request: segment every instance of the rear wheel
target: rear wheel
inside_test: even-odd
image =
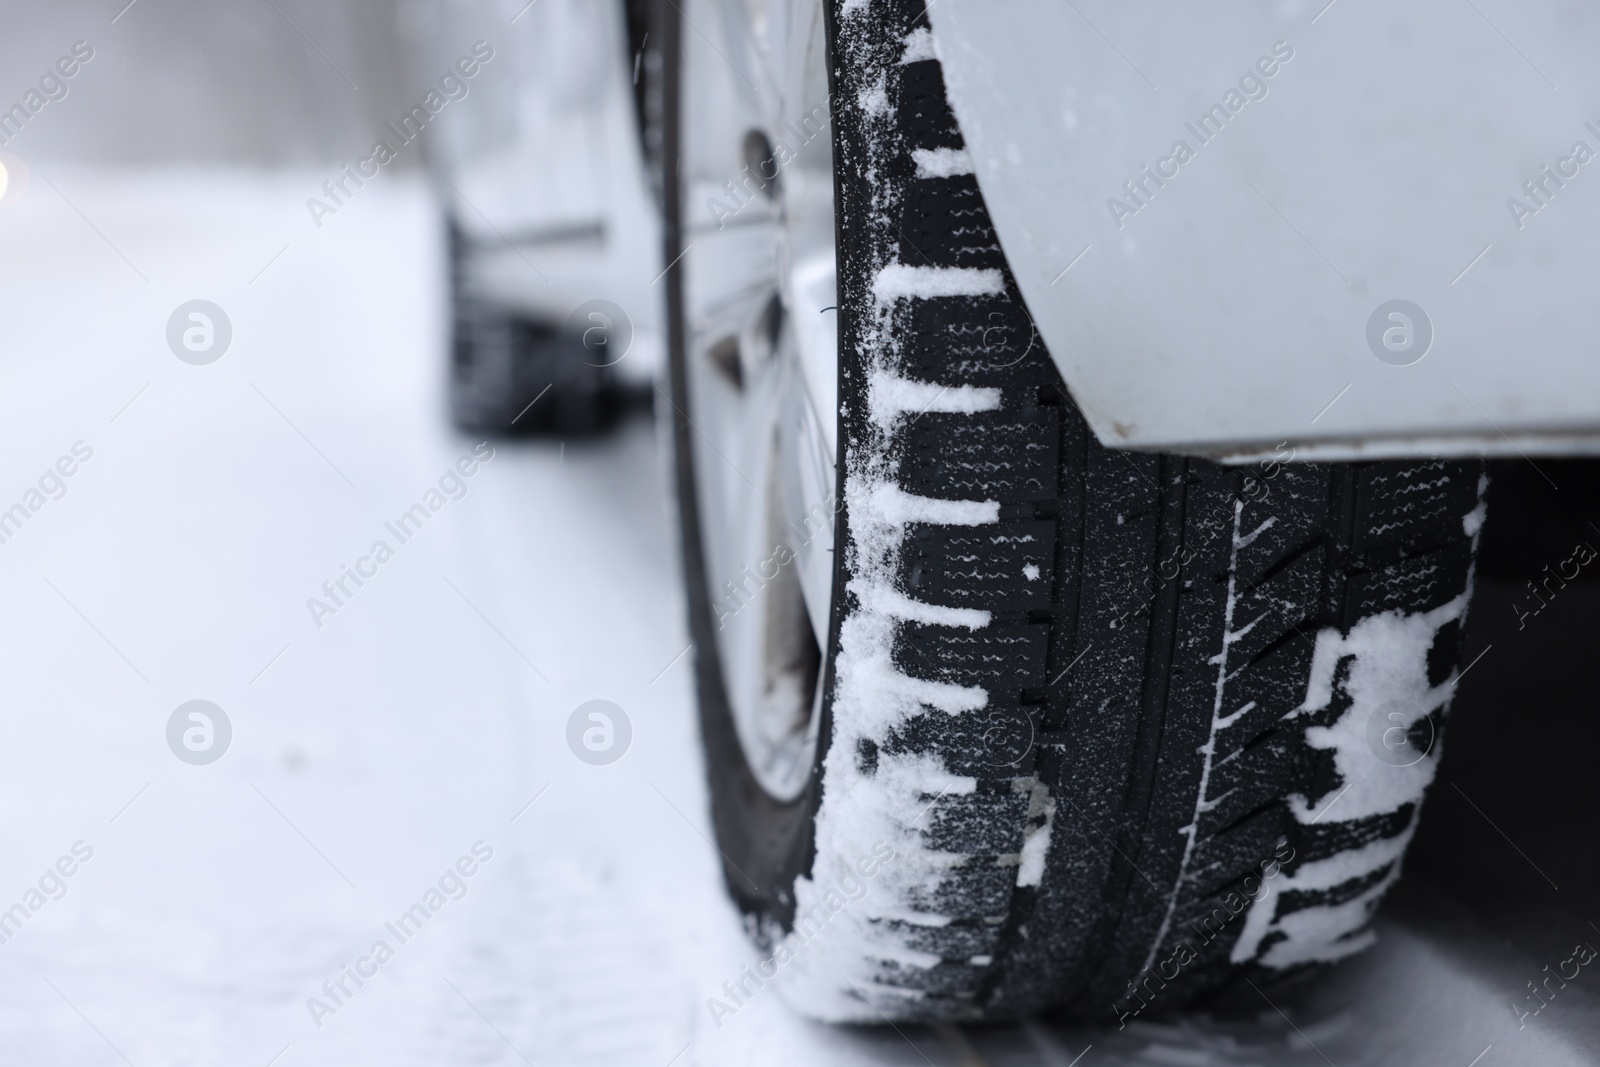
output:
[[[664,8],[666,182],[672,377],[685,570],[715,822],[729,887],[771,955],[761,968],[802,1011],[836,1020],[1003,1018],[1055,1007],[1124,1018],[1177,1007],[1245,976],[1272,977],[1360,950],[1375,904],[1396,876],[1438,757],[1437,728],[1452,692],[1485,483],[1478,463],[1270,464],[1248,469],[1102,448],[1073,404],[1022,303],[967,160],[920,1],[690,0]]]
[[[451,301],[451,357],[448,395],[452,422],[464,432],[492,435],[551,434],[586,434],[606,430],[632,401],[618,382],[605,355],[581,335],[522,315],[473,291],[471,264],[474,250],[459,227],[449,225]]]

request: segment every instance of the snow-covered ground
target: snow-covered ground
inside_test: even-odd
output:
[[[697,992],[733,977],[748,958],[710,850],[662,466],[647,424],[608,441],[496,446],[469,478],[446,479],[445,505],[403,543],[388,529],[478,445],[449,431],[442,416],[441,239],[423,189],[405,180],[371,188],[318,232],[303,212],[316,175],[167,174],[130,177],[36,170],[25,197],[0,215],[5,390],[0,395],[0,508],[19,502],[61,455],[89,454],[0,547],[5,742],[0,752],[0,909],[19,901],[61,855],[93,852],[0,948],[0,1060],[10,1063],[256,1064],[369,1063],[584,1063],[752,1062],[737,1045],[776,1023],[807,1040],[775,1003],[755,1002],[716,1032]],[[565,743],[568,714],[595,697],[621,705],[634,728],[627,756],[608,767],[581,763]],[[167,718],[190,699],[214,701],[232,722],[232,744],[217,763],[189,766],[167,748]],[[164,334],[170,312],[195,297],[215,302],[232,322],[230,348],[209,366],[175,359]],[[441,905],[403,944],[389,928],[464,856],[473,876],[446,876]],[[372,575],[334,600],[322,587],[358,565]],[[394,551],[381,565],[369,557],[378,540]],[[364,985],[342,976],[366,957]]]
[[[486,445],[449,431],[442,413],[442,239],[424,188],[404,176],[385,176],[316,230],[303,209],[321,174],[122,174],[36,168],[25,193],[0,209],[0,661],[0,1064],[630,1064],[1070,1064],[1093,1039],[1093,1063],[1313,1063],[1364,1025],[1343,1006],[1293,1027],[1268,1013],[1250,1038],[1144,1024],[1119,1037],[1031,1026],[996,1030],[834,1029],[800,1021],[768,990],[717,1024],[705,1003],[755,958],[722,891],[703,790],[664,464],[651,426],[639,421],[609,440]],[[597,767],[568,748],[568,716],[593,698],[620,705],[633,727],[625,757]],[[208,365],[181,361],[167,345],[168,316],[194,298],[214,302],[232,323],[228,350]],[[195,766],[169,748],[169,718],[197,698],[221,707],[233,733],[222,758]],[[1452,967],[1413,952],[1412,990]],[[389,527],[417,503],[427,520],[402,539]]]

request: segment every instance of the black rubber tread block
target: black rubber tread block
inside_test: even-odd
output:
[[[896,729],[885,742],[894,751],[940,755],[951,773],[985,779],[1012,779],[1026,771],[1029,757],[1038,738],[1038,730],[1027,708],[1014,704],[993,704],[985,708],[952,716],[942,712],[931,711],[910,720]]]
[[[1055,562],[1055,525],[1052,521],[1006,523],[973,527],[913,526],[901,550],[902,587],[916,600],[941,606],[975,608],[1006,613],[1048,609],[1052,603]]]
[[[1464,638],[1464,628],[1459,620],[1454,620],[1439,629],[1428,655],[1428,677],[1430,686],[1444,685],[1456,671],[1461,661]]]
[[[1067,524],[1060,537],[1056,589],[1065,617],[1053,649],[1046,723],[1060,743],[1052,746],[1054,765],[1049,781],[1055,812],[1042,881],[1037,893],[1027,894],[1029,913],[1015,916],[1003,966],[996,969],[988,1002],[991,1010],[1002,1015],[1062,1001],[1074,971],[1097,947],[1090,942],[1104,913],[1102,890],[1119,855],[1123,799],[1141,713],[1141,687],[1147,650],[1158,517],[1152,499],[1161,461],[1149,455],[1108,453],[1093,442],[1076,410],[1064,403],[1062,410],[1063,469],[1060,476],[1062,514]]]
[[[1236,749],[1276,726],[1303,703],[1315,648],[1314,636],[1310,627],[1302,627],[1304,634],[1298,633],[1257,655],[1230,682],[1222,710],[1225,715],[1237,716],[1230,725],[1219,731],[1218,742],[1222,753]]]
[[[1471,563],[1472,547],[1469,542],[1462,541],[1424,554],[1395,560],[1371,570],[1351,576],[1343,621],[1344,628],[1348,630],[1362,618],[1387,611],[1423,612],[1445,604],[1464,591],[1464,577]]]
[[[1461,519],[1474,508],[1478,497],[1477,479],[1460,476],[1461,463],[1440,460],[1407,464],[1381,464],[1362,469],[1357,480],[1357,532],[1352,546],[1358,554],[1392,553],[1397,549],[1409,552],[1465,538]]]
[[[952,868],[938,885],[927,888],[913,888],[908,891],[908,901],[913,910],[939,916],[970,919],[1003,918],[1009,909],[1016,878],[1015,866],[998,866],[992,858],[974,857],[962,865]]]
[[[1006,261],[988,217],[974,176],[970,174],[950,177],[920,178],[909,183],[902,205],[901,230],[903,260],[916,265],[987,269],[1004,269]]]
[[[1001,928],[998,924],[982,921],[960,920],[941,925],[924,925],[898,920],[880,920],[881,925],[893,929],[909,948],[949,959],[968,959],[993,953],[999,940]]]
[[[1286,840],[1291,831],[1292,816],[1280,805],[1259,807],[1224,830],[1197,840],[1187,876],[1192,900],[1207,901],[1252,874],[1259,874],[1264,865],[1295,854],[1286,850]]]
[[[1287,725],[1260,736],[1243,749],[1219,750],[1213,763],[1208,784],[1209,808],[1198,815],[1200,839],[1205,839],[1234,825],[1263,806],[1281,801],[1286,789],[1292,789],[1302,782],[1305,770],[1303,730]]]
[[[1041,624],[1003,625],[994,623],[976,630],[908,623],[900,627],[894,650],[894,662],[907,675],[959,685],[983,687],[988,694],[989,706],[998,708],[1018,703],[1023,689],[1042,688],[1046,681],[1049,627]]]
[[[978,791],[968,794],[947,794],[933,803],[922,821],[925,842],[929,848],[963,854],[973,858],[968,862],[982,862],[982,858],[1016,854],[1020,852],[1027,823],[1029,795],[1005,787],[1008,783],[980,783]]]
[[[1287,643],[1287,639],[1301,639],[1315,630],[1315,620],[1320,612],[1320,597],[1326,569],[1320,546],[1295,558],[1290,564],[1253,588],[1236,595],[1232,617],[1233,637],[1229,650],[1228,663],[1231,669],[1247,668],[1251,661],[1274,644]]]
[[[922,415],[904,433],[898,482],[908,493],[941,499],[993,500],[1002,504],[1025,503],[1054,497],[1059,438],[1055,412],[1040,409],[1032,419],[1009,418],[1002,412],[987,413],[986,418],[930,412]]]
[[[946,99],[941,64],[936,60],[922,60],[902,65],[901,108],[900,123],[908,138],[908,147],[914,149],[963,148],[964,144],[956,118]]]
[[[1042,342],[1036,340],[1031,319],[1019,298],[1007,297],[955,297],[932,301],[919,301],[906,311],[907,320],[903,338],[906,357],[906,373],[917,378],[949,384],[1000,387],[1026,385],[1033,388],[1059,380]],[[1003,403],[1013,399],[1003,395]]]
[[[1240,520],[1241,534],[1248,535],[1259,529],[1247,550],[1240,552],[1236,579],[1241,588],[1248,588],[1260,582],[1266,572],[1281,566],[1313,544],[1320,544],[1326,540],[1328,472],[1324,465],[1281,465],[1266,472],[1253,471],[1242,475],[1237,497],[1243,504]],[[1262,528],[1268,519],[1274,520],[1270,526]]]
[[[1174,916],[1172,943],[1185,942],[1199,954],[1214,958],[1219,955],[1226,956],[1239,935],[1250,901],[1241,879],[1180,909]]]

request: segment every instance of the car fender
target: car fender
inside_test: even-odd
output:
[[[1292,448],[1299,458],[1600,451],[1600,302],[1592,298],[1600,235],[1600,109],[1585,113],[1581,101],[1600,101],[1600,69],[1590,59],[1600,36],[1600,9],[1573,0],[1385,5],[1311,3],[1156,5],[1089,0],[942,0],[929,6],[936,47],[977,179],[1032,317],[1079,406],[1103,444],[1243,460]]]

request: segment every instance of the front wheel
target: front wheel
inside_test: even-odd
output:
[[[1336,960],[1368,945],[1367,922],[1398,870],[1439,755],[1437,731],[1453,691],[1485,485],[1480,463],[1270,464],[1249,468],[1102,448],[1074,404],[1019,298],[948,104],[924,4],[916,0],[794,0],[752,4],[665,4],[667,250],[674,434],[685,572],[714,819],[728,884],[764,951],[759,972],[809,1015],[840,1020],[1009,1018],[1049,1008],[1120,1019],[1181,1007],[1202,994]]]

